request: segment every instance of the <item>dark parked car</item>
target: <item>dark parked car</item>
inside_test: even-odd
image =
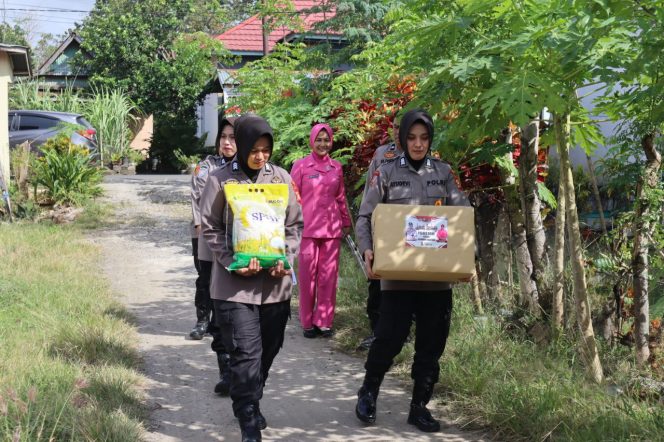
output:
[[[92,153],[97,153],[96,131],[84,117],[78,114],[35,110],[10,110],[8,119],[9,129],[9,144],[11,149],[27,141],[31,143],[32,151],[39,152],[38,147],[61,131],[66,130],[72,125],[79,126],[71,134],[72,143],[85,146]]]

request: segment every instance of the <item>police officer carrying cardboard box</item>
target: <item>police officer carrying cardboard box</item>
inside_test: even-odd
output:
[[[444,282],[381,280],[382,299],[380,305],[380,314],[365,366],[366,371],[364,381],[358,393],[356,416],[364,423],[373,424],[376,418],[376,401],[383,378],[405,343],[414,316],[416,321],[415,352],[411,373],[414,384],[408,423],[425,432],[438,432],[441,424],[433,418],[426,406],[432,396],[434,386],[439,377],[439,360],[443,353],[449,331],[452,308],[452,285]],[[396,160],[379,167],[370,180],[360,208],[356,229],[360,250],[363,254],[369,276],[376,278],[381,277],[372,273],[373,247],[371,224],[372,213],[377,204],[446,205],[469,205],[468,199],[457,187],[449,165],[429,156],[434,133],[432,118],[424,110],[410,110],[400,120],[399,139],[404,151]]]

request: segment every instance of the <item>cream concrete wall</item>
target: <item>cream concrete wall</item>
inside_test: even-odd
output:
[[[9,158],[9,146],[8,123],[8,91],[12,76],[12,65],[9,57],[5,52],[0,52],[0,163],[7,187],[9,184],[10,171]]]
[[[136,134],[130,144],[130,148],[139,151],[149,151],[153,134],[154,120],[152,114],[145,118],[140,118],[136,120],[132,126],[132,132]]]
[[[214,146],[218,129],[218,110],[219,94],[217,93],[211,93],[213,94],[208,94],[202,104],[198,106],[197,111],[198,120],[197,125],[197,136],[200,137],[205,133],[207,134],[205,146]]]

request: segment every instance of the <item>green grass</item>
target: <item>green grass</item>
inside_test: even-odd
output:
[[[628,383],[637,373],[633,367],[632,350],[625,347],[609,348],[604,344],[600,354],[608,378],[604,385],[596,385],[588,380],[573,342],[562,340],[545,348],[536,347],[525,333],[506,331],[505,324],[488,312],[486,321],[478,321],[474,315],[468,285],[461,285],[455,288],[452,328],[445,353],[441,361],[441,371],[436,393],[457,412],[460,425],[488,428],[500,440],[629,441],[664,440],[664,407],[655,401],[637,400],[637,394],[609,394],[610,386],[617,385],[629,393]],[[367,287],[350,255],[344,248],[340,265],[342,280],[338,294],[335,324],[337,345],[345,351],[354,352],[359,342],[369,331],[365,310]],[[413,355],[413,342],[405,344],[391,371],[408,379]]]
[[[140,362],[135,346],[134,331],[124,308],[113,300],[107,282],[99,274],[99,251],[82,238],[81,230],[99,225],[105,211],[97,206],[80,224],[65,227],[46,224],[26,224],[2,225],[0,229],[0,369],[0,440],[40,441],[57,440],[95,441],[138,441],[143,431],[141,422],[146,416],[139,389],[142,379],[136,370]]]

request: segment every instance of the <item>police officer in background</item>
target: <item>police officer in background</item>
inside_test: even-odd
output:
[[[212,252],[204,239],[198,240],[201,228],[201,195],[209,176],[230,162],[237,152],[234,131],[235,117],[224,117],[220,115],[219,127],[215,143],[218,154],[207,157],[197,165],[192,178],[192,189],[191,194],[193,222],[197,238],[192,239],[195,263],[198,274],[196,282],[196,290],[195,303],[198,320],[195,326],[190,333],[191,339],[200,340],[207,331],[213,338],[211,345],[212,350],[216,353],[219,370],[219,380],[213,389],[215,393],[226,396],[230,393],[230,371],[229,367],[230,357],[224,346],[219,327],[215,323],[213,306],[210,294],[210,282],[214,257]]]
[[[209,292],[209,284],[213,259],[212,255],[204,241],[199,241],[201,220],[200,203],[201,195],[209,174],[229,162],[236,155],[236,147],[233,127],[235,118],[231,117],[226,118],[220,115],[219,120],[219,127],[215,143],[216,155],[209,155],[202,161],[198,163],[192,175],[191,185],[192,229],[192,247],[195,267],[198,273],[194,303],[196,308],[197,321],[190,333],[190,339],[201,340],[211,324],[210,317],[212,310],[212,303]]]
[[[399,120],[397,115],[394,115],[392,124],[394,141],[380,146],[376,150],[367,170],[363,194],[365,197],[370,187],[369,184],[377,169],[384,164],[393,162],[402,152],[402,148],[399,139]],[[370,279],[368,285],[368,293],[366,310],[370,325],[371,331],[371,335],[364,339],[359,346],[359,350],[368,350],[375,337],[375,331],[378,321],[381,296],[380,281],[376,279]]]
[[[440,282],[381,280],[382,299],[380,305],[380,314],[375,333],[375,339],[371,345],[365,366],[366,371],[364,381],[358,393],[356,416],[364,423],[374,423],[376,418],[376,402],[383,377],[392,365],[394,357],[399,354],[406,339],[414,316],[416,321],[415,352],[411,373],[414,384],[408,423],[425,432],[438,432],[441,424],[433,418],[426,406],[432,396],[434,387],[439,377],[439,360],[443,353],[449,331],[452,308],[452,291],[450,283]],[[449,165],[429,156],[433,135],[433,123],[431,118],[424,110],[410,110],[400,119],[399,140],[405,151],[397,159],[378,168],[371,178],[361,204],[356,228],[360,249],[363,253],[368,272],[371,277],[380,278],[372,272],[373,250],[371,223],[372,213],[377,204],[450,205],[469,205],[468,199],[457,187]]]
[[[261,441],[261,429],[266,428],[267,422],[260,409],[263,390],[270,368],[284,341],[286,323],[290,316],[290,301],[292,290],[292,270],[286,269],[282,261],[270,268],[262,268],[257,258],[252,258],[248,267],[232,271],[227,270],[233,260],[233,213],[227,202],[224,190],[225,184],[235,183],[250,184],[286,184],[289,188],[289,196],[284,225],[287,258],[291,266],[297,254],[303,226],[302,213],[288,173],[269,162],[273,147],[272,129],[264,119],[256,115],[247,114],[237,119],[235,125],[237,156],[231,163],[211,175],[204,189],[202,199],[202,234],[213,252],[215,258],[210,287],[214,305],[217,324],[220,328],[225,347],[229,351],[231,379],[230,392],[234,414],[239,420],[243,442]]]

